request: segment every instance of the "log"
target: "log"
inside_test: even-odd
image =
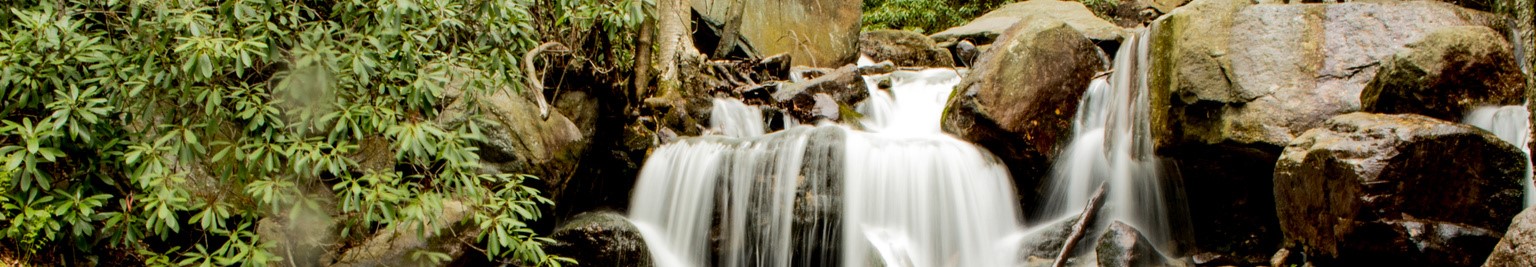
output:
[[[1074,225],[1073,230],[1066,240],[1062,249],[1052,266],[1055,267],[1063,267],[1070,256],[1074,247],[1083,237],[1095,219],[1098,212],[1102,207],[1106,189],[1106,183],[1101,183],[1084,209],[1079,218],[1078,222]]]

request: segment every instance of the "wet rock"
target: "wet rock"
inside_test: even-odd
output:
[[[852,105],[868,98],[868,89],[863,78],[859,76],[860,68],[851,64],[806,81],[783,85],[773,96],[779,107],[801,121],[814,121],[818,115],[835,120],[839,118],[837,106],[842,105]]]
[[[621,214],[614,212],[599,211],[579,214],[558,227],[550,236],[556,242],[548,247],[546,252],[576,259],[580,266],[651,266],[652,262],[645,242],[638,229]]]
[[[974,64],[981,51],[969,40],[961,40],[954,45],[951,49],[954,56],[957,67],[969,67],[974,66]]]
[[[418,252],[444,253],[451,259],[457,259],[465,255],[479,232],[478,228],[471,227],[467,224],[459,225],[468,213],[468,208],[458,201],[443,201],[441,212],[435,216],[431,229],[419,229],[415,226],[400,228],[390,227],[376,233],[361,244],[344,251],[335,263],[328,265],[334,267],[357,266],[439,266],[443,263],[422,262],[412,258],[412,254]]]
[[[1042,196],[1042,182],[1059,150],[1067,144],[1071,128],[1071,118],[1076,111],[1081,97],[1095,74],[1103,70],[1097,46],[1065,22],[1047,20],[1034,23],[1020,23],[1003,35],[989,53],[982,55],[969,75],[964,78],[947,104],[942,124],[944,131],[986,148],[1003,159],[1011,173],[1021,196]],[[1024,210],[1036,210],[1031,199],[1023,203]]]
[[[1132,267],[1155,266],[1171,266],[1175,265],[1156,248],[1138,229],[1119,221],[1114,221],[1099,238],[1095,250],[1098,266],[1105,267]]]
[[[896,71],[896,65],[891,62],[887,60],[871,65],[863,66],[859,66],[858,71],[858,75],[870,75],[887,74]]]
[[[1283,147],[1306,130],[1318,127],[1326,118],[1360,110],[1359,94],[1380,68],[1377,63],[1439,28],[1482,24],[1488,14],[1436,2],[1386,2],[1290,5],[1257,5],[1245,0],[1196,0],[1169,13],[1154,23],[1150,75],[1152,131],[1158,152],[1175,161],[1183,175],[1191,205],[1189,213],[1195,229],[1196,252],[1211,252],[1248,264],[1265,264],[1281,238],[1272,212],[1273,172],[1262,171],[1273,165]],[[1242,151],[1231,157],[1221,157],[1225,151]]]
[[[791,67],[791,57],[787,52],[763,58],[753,65],[753,70],[758,76],[758,81],[767,81],[788,80]]]
[[[1275,167],[1275,190],[1278,215],[1288,248],[1303,250],[1311,262],[1335,265],[1469,266],[1482,262],[1521,206],[1522,188],[1519,182],[1526,168],[1522,151],[1484,131],[1465,125],[1442,121],[1416,114],[1389,114],[1352,113],[1328,119],[1322,127],[1305,132],[1287,147]]]
[[[909,67],[951,67],[955,66],[949,51],[940,48],[928,37],[914,32],[897,30],[878,30],[861,33],[859,45],[861,54],[869,57],[876,62],[889,60],[898,66]]]
[[[973,20],[968,24],[945,30],[931,36],[937,42],[949,42],[961,40],[970,40],[977,44],[990,44],[1012,29],[1017,24],[1034,24],[1038,23],[1051,24],[1063,22],[1076,30],[1083,36],[1094,41],[1118,41],[1123,39],[1124,30],[1112,23],[1098,17],[1089,9],[1081,3],[1074,1],[1042,0],[1030,0],[1006,5],[997,8]]]
[[[1486,262],[1481,266],[1490,267],[1536,266],[1536,208],[1529,208],[1517,215],[1509,226],[1508,231],[1504,233],[1503,237],[1494,248],[1492,253],[1488,256]]]
[[[766,55],[788,53],[793,60],[793,65],[832,67],[853,63],[857,58],[862,8],[862,2],[857,0],[792,0],[788,1],[754,0],[739,1],[723,0],[690,0],[691,6],[704,16],[716,21],[726,21],[734,4],[738,4],[748,12],[742,12],[739,33],[759,54]]]
[[[1413,113],[1451,121],[1459,121],[1475,107],[1487,105],[1512,105],[1522,103],[1525,78],[1515,60],[1510,46],[1499,33],[1487,27],[1477,26],[1444,27],[1432,32],[1421,40],[1406,45],[1405,49],[1388,59],[1383,60],[1381,69],[1360,95],[1363,111],[1377,113]]]

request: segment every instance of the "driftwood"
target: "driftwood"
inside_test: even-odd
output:
[[[1106,189],[1106,183],[1101,183],[1095,192],[1079,218],[1078,222],[1074,225],[1073,230],[1066,240],[1060,253],[1053,263],[1052,267],[1061,267],[1065,265],[1067,260],[1070,256],[1074,247],[1081,240],[1093,223],[1102,205]]]
[[[569,53],[570,49],[558,42],[546,42],[532,50],[528,51],[524,56],[523,61],[524,74],[527,78],[529,84],[528,88],[534,93],[534,97],[539,107],[541,120],[547,120],[549,113],[548,101],[546,101],[543,95],[543,82],[534,65],[536,58],[543,53],[560,54]]]

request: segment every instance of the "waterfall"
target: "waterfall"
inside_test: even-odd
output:
[[[764,120],[761,109],[746,105],[740,99],[728,98],[715,98],[713,102],[710,120],[711,130],[721,135],[732,137],[747,137],[763,135],[765,133]]]
[[[1470,112],[1464,120],[1464,123],[1492,132],[1501,139],[1520,148],[1527,156],[1526,164],[1530,164],[1530,149],[1528,145],[1530,134],[1528,127],[1529,121],[1529,113],[1524,105],[1511,105],[1507,106],[1491,106],[1479,107]],[[1528,168],[1522,183],[1525,187],[1525,206],[1530,207],[1536,204],[1536,185],[1532,181],[1532,171]]]
[[[1018,233],[1022,231],[1016,195],[1001,161],[973,145],[939,132],[939,113],[959,77],[952,69],[889,73],[894,88],[888,93],[871,86],[887,109],[865,109],[864,132],[840,125],[797,126],[765,135],[737,137],[733,135],[687,138],[658,148],[645,162],[634,190],[630,218],[642,232],[657,266],[1018,266]]]
[[[1162,194],[1159,161],[1153,152],[1150,128],[1147,74],[1150,66],[1149,51],[1149,30],[1145,30],[1127,39],[1116,54],[1111,74],[1094,79],[1085,93],[1074,116],[1073,139],[1055,162],[1053,174],[1049,178],[1050,192],[1044,202],[1042,213],[1048,216],[1075,216],[1083,210],[1098,185],[1106,184],[1106,200],[1101,222],[1118,220],[1136,227],[1154,244],[1168,244],[1171,233],[1167,212],[1168,207]]]

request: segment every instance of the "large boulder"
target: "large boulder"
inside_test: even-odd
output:
[[[1495,247],[1493,251],[1482,266],[1491,267],[1536,266],[1536,208],[1528,208],[1517,216],[1510,225],[1508,231],[1504,233],[1503,237]]]
[[[1098,48],[1078,31],[1064,22],[1048,19],[1033,23],[1021,23],[1013,27],[994,44],[991,51],[981,56],[970,74],[963,79],[947,104],[942,123],[944,131],[984,147],[1000,157],[1008,166],[1021,196],[1044,196],[1042,182],[1059,150],[1067,143],[1072,125],[1072,118],[1087,87],[1096,74],[1104,70]],[[1023,205],[1026,210],[1035,210],[1033,199],[1028,199]]]
[[[897,30],[878,30],[869,32],[861,33],[859,47],[861,54],[870,57],[874,62],[890,61],[898,66],[921,67],[955,67],[953,58],[948,50],[937,47],[933,41],[928,37],[914,32]]]
[[[565,181],[574,171],[581,156],[589,144],[588,136],[559,110],[552,108],[547,119],[541,118],[539,108],[532,93],[515,93],[513,89],[497,90],[460,90],[455,80],[445,91],[446,106],[436,120],[440,127],[450,129],[466,123],[477,114],[495,124],[480,124],[484,139],[478,143],[480,156],[486,173],[525,173],[538,176],[549,187],[545,190],[551,198],[558,197],[564,191]]]
[[[997,8],[979,17],[964,25],[952,28],[932,35],[933,39],[940,42],[946,42],[962,40],[970,40],[978,44],[989,44],[999,39],[1017,24],[1033,24],[1037,23],[1050,24],[1064,22],[1093,41],[1118,41],[1124,38],[1124,29],[1097,16],[1080,2],[1052,0],[1031,0],[1007,5]]]
[[[1354,265],[1470,266],[1483,262],[1522,204],[1521,180],[1526,168],[1523,152],[1483,130],[1414,114],[1351,113],[1329,119],[1319,128],[1305,132],[1287,147],[1275,167],[1276,208],[1288,247],[1301,249],[1310,261],[1323,264]]]
[[[1302,132],[1315,127],[1331,116],[1360,110],[1359,94],[1379,69],[1378,62],[1391,56],[1412,41],[1421,39],[1437,29],[1455,26],[1482,25],[1492,15],[1439,2],[1413,1],[1332,4],[1256,5],[1243,8],[1232,20],[1230,29],[1222,30],[1219,23],[1209,24],[1187,16],[1170,15],[1157,27],[1154,48],[1153,88],[1154,114],[1155,139],[1164,147],[1182,142],[1215,143],[1227,142],[1283,145]],[[1224,5],[1211,5],[1232,8],[1242,4],[1231,3]],[[1207,6],[1198,1],[1188,7]]]
[[[735,1],[731,0],[689,0],[692,7],[711,20],[724,22],[728,20],[733,8],[743,8],[739,32],[760,55],[771,55],[789,52],[794,65],[803,65],[825,67],[836,67],[855,62],[857,58],[862,12],[862,2],[858,0],[792,0],[788,1],[758,0]]]
[[[1525,78],[1515,60],[1510,46],[1499,33],[1485,26],[1461,26],[1438,29],[1416,42],[1408,44],[1404,50],[1382,61],[1381,69],[1361,93],[1362,111],[1378,113],[1415,113],[1444,120],[1459,121],[1475,107],[1487,105],[1512,105],[1522,103]]]
[[[1284,146],[1301,133],[1318,126],[1329,117],[1360,110],[1359,94],[1380,68],[1377,63],[1439,28],[1484,24],[1491,15],[1439,2],[1360,2],[1323,4],[1256,5],[1249,0],[1197,0],[1174,10],[1153,24],[1153,66],[1150,71],[1152,132],[1159,153],[1177,162],[1188,195],[1197,253],[1216,253],[1239,263],[1263,264],[1277,248],[1280,234],[1272,212],[1273,173],[1266,170],[1274,164]]]
[[[558,227],[550,237],[556,241],[548,247],[547,252],[575,259],[582,266],[652,266],[652,262],[645,242],[638,229],[621,214],[613,212],[590,212],[577,215]]]

